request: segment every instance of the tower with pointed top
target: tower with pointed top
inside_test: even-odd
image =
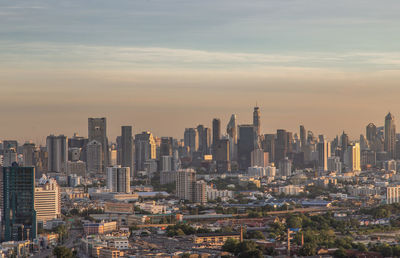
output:
[[[254,106],[253,117],[253,124],[255,128],[257,135],[259,136],[261,132],[259,131],[261,131],[260,116],[260,110],[258,106],[256,106],[255,108]]]
[[[388,153],[388,157],[392,159],[396,159],[396,132],[394,116],[389,112],[385,118],[385,131],[384,146],[384,150]]]

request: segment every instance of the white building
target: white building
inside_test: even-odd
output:
[[[37,221],[42,221],[44,225],[47,220],[51,220],[57,218],[61,215],[61,198],[60,189],[56,181],[52,178],[48,179],[44,177],[41,179],[41,183],[45,183],[35,188],[35,195],[34,197],[35,201],[34,208],[35,206]]]
[[[303,188],[299,186],[291,185],[287,185],[289,186],[283,186],[279,187],[279,193],[284,193],[286,195],[297,195],[303,192]]]
[[[386,196],[386,202],[387,204],[400,203],[400,186],[395,186],[393,187],[387,187]]]

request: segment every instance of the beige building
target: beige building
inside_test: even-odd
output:
[[[400,186],[395,186],[393,187],[387,187],[386,198],[386,202],[387,204],[400,203]]]
[[[55,179],[50,178],[45,182],[41,182],[45,184],[39,186],[35,188],[35,202],[34,206],[36,211],[37,221],[41,221],[44,224],[49,220],[57,218],[61,215],[61,198],[60,189]]]

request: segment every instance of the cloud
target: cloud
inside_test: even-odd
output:
[[[299,69],[310,68],[314,69],[347,70],[395,70],[400,69],[400,52],[356,52],[352,53],[312,52],[270,53],[256,53],[212,51],[155,47],[102,46],[66,44],[62,43],[35,42],[29,43],[22,43],[7,41],[0,41],[0,65],[9,67],[40,66],[88,68],[129,69],[157,68],[170,69],[178,68],[187,69],[216,69],[225,70],[240,69],[245,70],[266,69],[287,67],[293,69]]]

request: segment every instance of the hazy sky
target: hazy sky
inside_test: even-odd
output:
[[[97,0],[93,1],[71,0],[24,0],[18,1],[0,0],[0,139],[32,140],[43,144],[45,136],[52,133],[70,136],[75,132],[87,136],[87,117],[107,117],[109,137],[114,141],[122,125],[133,125],[135,134],[148,129],[158,136],[183,137],[184,127],[194,127],[201,123],[211,127],[212,117],[222,118],[223,130],[232,112],[238,114],[239,123],[251,123],[252,109],[256,102],[261,107],[263,132],[270,133],[281,127],[296,132],[300,123],[316,133],[323,133],[331,138],[345,129],[353,137],[358,137],[370,121],[381,125],[388,110],[400,118],[400,1],[336,0],[155,0]]]

